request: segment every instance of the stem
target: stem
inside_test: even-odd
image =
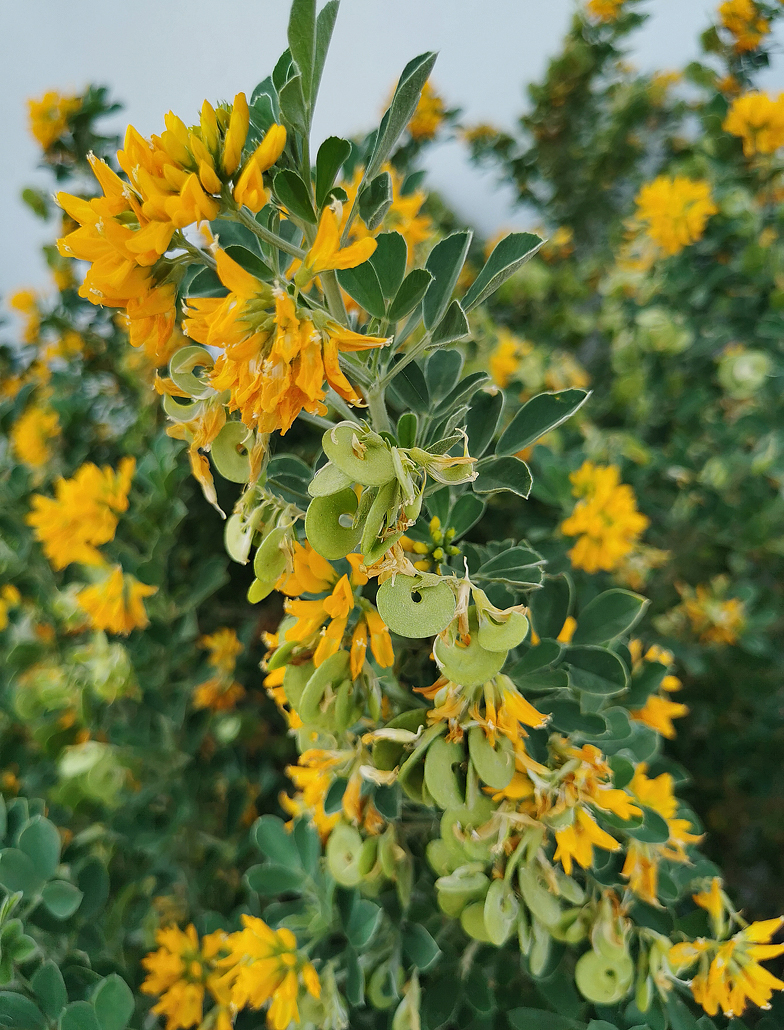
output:
[[[391,425],[385,404],[383,387],[379,383],[367,392],[367,396],[368,410],[370,414],[372,423],[376,431],[382,431],[391,432]]]
[[[229,217],[240,222],[244,225],[259,238],[292,256],[301,260],[306,253],[302,248],[298,247],[261,225],[242,208],[237,207],[235,211],[229,213]]]
[[[212,255],[189,242],[182,233],[177,233],[176,245],[178,249],[185,250],[189,255],[213,270],[217,267],[216,262]]]
[[[401,370],[423,353],[430,341],[430,333],[427,333],[417,344],[404,354],[400,360],[377,382],[378,389],[383,390]]]
[[[331,270],[320,273],[320,278],[325,299],[331,315],[344,326],[348,327],[348,317],[342,297],[336,276],[335,271]]]

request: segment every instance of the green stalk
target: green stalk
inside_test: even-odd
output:
[[[387,411],[384,398],[384,391],[380,384],[377,384],[367,392],[366,397],[372,424],[376,431],[382,431],[391,432],[391,425]]]

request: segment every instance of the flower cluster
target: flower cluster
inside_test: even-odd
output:
[[[633,550],[638,539],[648,526],[649,520],[637,510],[635,497],[631,487],[620,482],[620,469],[616,466],[598,466],[586,460],[580,469],[570,475],[574,495],[579,499],[571,515],[561,525],[561,531],[566,535],[579,537],[569,554],[573,566],[589,572],[612,571]]]
[[[761,14],[754,0],[725,0],[719,7],[719,15],[722,26],[728,31],[733,38],[733,47],[739,53],[744,53],[755,50],[770,30],[769,22]]]
[[[730,581],[725,577],[717,577],[709,584],[699,584],[694,588],[682,583],[676,584],[682,599],[680,604],[667,615],[668,621],[677,626],[687,625],[691,633],[703,643],[719,645],[732,645],[736,643],[746,624],[745,606],[742,600],[736,597],[726,597]]]
[[[752,157],[758,154],[772,154],[784,145],[784,93],[780,94],[775,100],[766,93],[755,92],[742,95],[733,100],[722,126],[724,130],[742,139],[745,157]]]
[[[31,469],[39,469],[50,461],[52,455],[51,441],[57,438],[61,432],[58,415],[52,408],[34,404],[28,406],[15,423],[11,431],[11,441],[16,457]]]
[[[693,180],[683,176],[670,176],[662,175],[642,186],[636,199],[638,221],[645,223],[647,235],[669,256],[678,254],[686,247],[698,241],[703,235],[708,219],[719,211],[712,199],[710,184],[704,180]]]
[[[610,23],[615,21],[621,13],[626,0],[588,0],[586,6],[586,10],[590,17],[601,23]]]
[[[28,100],[29,125],[31,133],[45,152],[61,137],[68,127],[70,117],[82,106],[82,98],[78,96],[66,96],[53,91],[48,91],[41,98]]]
[[[142,599],[155,593],[157,588],[141,583],[134,576],[124,574],[120,566],[110,567],[98,548],[114,539],[120,515],[128,509],[128,496],[135,468],[135,458],[124,458],[116,471],[89,463],[82,465],[70,479],[59,478],[55,484],[55,498],[36,493],[32,498],[32,509],[27,518],[52,567],[59,571],[76,562],[94,570],[99,581],[82,589],[76,596],[80,606],[87,612],[94,627],[125,635],[135,628],[143,628],[148,623]]]
[[[244,686],[234,680],[236,661],[243,648],[234,629],[223,627],[210,634],[202,636],[199,641],[200,646],[208,650],[208,663],[215,670],[214,675],[194,688],[192,698],[193,708],[200,709],[206,708],[214,711],[230,711],[245,694]]]
[[[193,924],[182,930],[173,925],[160,929],[155,936],[160,947],[141,960],[148,974],[140,989],[146,994],[160,997],[152,1011],[166,1017],[166,1030],[184,1030],[203,1025],[205,1000],[210,999],[209,1025],[218,1030],[230,1030],[237,1012],[244,1008],[259,1010],[267,1005],[267,1024],[270,1030],[286,1030],[292,1023],[299,1023],[298,998],[303,989],[315,999],[320,995],[319,977],[314,967],[298,953],[296,938],[288,929],[272,930],[258,917],[242,915],[243,930],[232,933],[217,931],[199,938]]]
[[[443,100],[428,81],[424,86],[414,113],[407,127],[412,138],[417,141],[433,139],[444,119],[445,107]]]

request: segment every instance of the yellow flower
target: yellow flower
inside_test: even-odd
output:
[[[217,671],[217,675],[194,687],[192,698],[194,708],[199,709],[209,708],[214,711],[227,711],[233,709],[246,693],[244,687],[233,679],[233,675],[236,665],[236,658],[242,652],[243,647],[234,630],[224,627],[211,634],[202,636],[198,643],[209,651],[208,662]]]
[[[701,584],[693,589],[682,584],[676,584],[683,599],[681,603],[674,611],[683,613],[689,621],[692,633],[703,643],[709,643],[721,645],[734,645],[745,626],[745,605],[739,598],[727,598],[723,596],[728,584],[724,577],[717,577],[709,585]]]
[[[48,442],[57,437],[60,432],[58,415],[54,410],[33,404],[28,407],[12,427],[10,435],[13,449],[16,456],[22,463],[33,469],[40,468],[50,460],[52,452]]]
[[[770,32],[768,21],[762,16],[753,0],[726,0],[718,9],[721,22],[724,28],[734,36],[734,49],[740,53],[751,51],[757,48],[763,37]]]
[[[292,557],[292,570],[283,574],[276,585],[276,589],[290,597],[300,596],[303,592],[317,594],[331,589],[337,580],[337,574],[329,562],[315,551],[307,540],[304,545],[294,541]]]
[[[784,145],[784,93],[779,94],[776,100],[764,93],[755,92],[742,95],[733,100],[722,127],[727,132],[742,139],[745,157],[751,157],[757,154],[771,154]]]
[[[241,914],[244,929],[228,938],[229,955],[222,963],[232,969],[231,1003],[238,1009],[247,1006],[258,1010],[269,1003],[266,1019],[269,1030],[285,1030],[292,1023],[299,1023],[298,999],[301,984],[314,999],[320,997],[320,983],[315,969],[298,951],[295,935],[287,928],[273,930],[257,917]]]
[[[97,547],[113,540],[118,521],[118,515],[128,509],[128,495],[135,468],[135,458],[127,457],[122,459],[116,472],[106,466],[101,469],[91,463],[83,464],[70,480],[59,478],[55,485],[55,500],[36,493],[32,498],[32,509],[25,521],[34,528],[36,538],[42,543],[47,559],[57,571],[74,562],[90,565],[102,565],[103,559]]]
[[[235,670],[237,656],[243,651],[243,645],[238,639],[235,629],[223,627],[210,634],[202,636],[198,641],[199,646],[209,650],[208,663],[221,672],[229,674]]]
[[[23,338],[26,343],[33,343],[37,340],[40,326],[40,317],[36,295],[33,290],[20,290],[8,296],[8,305],[24,318]]]
[[[443,120],[445,112],[445,107],[442,99],[427,80],[424,86],[414,113],[408,125],[408,130],[413,139],[418,141],[432,139],[436,134]]]
[[[340,218],[343,209],[337,211],[330,205],[322,211],[315,240],[303,260],[303,267],[312,276],[324,271],[336,269],[350,269],[366,261],[375,251],[377,245],[373,237],[366,237],[344,247],[340,247]]]
[[[8,624],[8,614],[9,610],[19,605],[21,601],[21,596],[19,590],[12,584],[5,584],[0,590],[0,632],[6,628]]]
[[[627,0],[588,0],[586,7],[588,14],[598,21],[605,23],[614,22],[620,16],[622,6]]]
[[[76,600],[89,617],[93,628],[117,634],[127,635],[136,628],[143,629],[150,623],[144,607],[143,599],[155,593],[159,588],[141,583],[132,576],[123,574],[122,568],[118,565],[111,569],[105,579],[81,590],[76,595]]]
[[[39,99],[31,99],[27,101],[30,131],[44,151],[48,151],[67,129],[70,116],[81,108],[81,97],[65,96],[49,90]]]
[[[273,124],[268,130],[263,140],[245,163],[237,181],[233,195],[236,202],[247,207],[256,214],[268,202],[269,196],[263,184],[263,173],[273,166],[284,150],[286,139],[286,130],[282,125]]]
[[[676,718],[680,718],[688,714],[689,708],[684,704],[671,701],[667,698],[651,694],[642,708],[629,712],[631,719],[646,724],[668,739],[674,739],[676,735],[672,720]]]
[[[229,390],[229,409],[239,411],[245,426],[267,434],[276,430],[286,433],[302,410],[326,415],[324,381],[349,403],[359,403],[359,398],[340,368],[338,351],[353,351],[381,346],[387,341],[383,338],[364,336],[339,326],[328,318],[321,318],[317,327],[314,312],[296,309],[293,298],[280,286],[270,287],[247,272],[221,250],[216,249],[217,273],[230,292],[227,298],[194,299],[188,302],[185,331],[192,340],[221,349],[210,376],[210,384],[218,391]]]
[[[642,186],[636,198],[638,220],[647,224],[645,233],[669,255],[675,255],[701,238],[708,219],[719,210],[711,198],[710,184],[704,180],[692,180],[683,176],[672,177],[663,175]]]
[[[216,1004],[217,1016],[216,1030],[228,1030],[232,1023],[229,1014],[226,977],[219,967],[219,961],[228,949],[231,937],[220,931],[205,936],[200,943],[195,927],[191,924],[184,931],[173,925],[157,930],[156,941],[161,947],[142,958],[142,966],[149,972],[140,989],[144,994],[161,996],[151,1011],[166,1018],[166,1030],[188,1030],[201,1024],[205,995],[207,991]]]
[[[637,511],[635,496],[630,486],[620,483],[620,472],[617,466],[597,466],[586,460],[580,469],[570,475],[574,495],[579,498],[572,515],[561,524],[563,534],[579,537],[569,554],[572,565],[591,573],[601,570],[612,571],[634,548],[639,537],[648,526],[649,520]]]
[[[767,971],[759,962],[784,954],[784,944],[769,944],[771,938],[784,924],[784,916],[750,924],[727,940],[715,941],[700,938],[694,941],[673,945],[668,954],[670,965],[680,970],[699,962],[699,969],[690,984],[694,998],[711,1017],[721,1009],[726,1016],[740,1018],[749,1002],[756,1007],[769,1008],[773,990],[784,990],[784,982]]]
[[[489,370],[495,384],[502,389],[506,388],[518,370],[520,359],[526,352],[526,344],[518,339],[507,329],[500,326],[497,332],[497,343],[489,358]],[[530,353],[530,344],[527,349]]]
[[[600,827],[584,808],[577,807],[573,823],[564,829],[555,831],[557,846],[553,861],[560,861],[567,875],[571,874],[573,858],[583,869],[588,869],[593,864],[593,847],[597,846],[604,850],[613,852],[620,849],[620,843]]]

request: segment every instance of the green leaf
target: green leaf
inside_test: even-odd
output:
[[[342,807],[342,802],[348,782],[345,778],[337,778],[330,786],[324,799],[323,805],[325,814],[330,815],[340,811]]]
[[[459,382],[463,364],[463,357],[458,350],[439,350],[431,353],[426,362],[425,369],[425,376],[431,397],[438,402],[451,393]]]
[[[412,447],[416,444],[418,425],[418,418],[415,412],[404,412],[398,420],[396,428],[396,434],[399,445],[404,448]]]
[[[252,891],[264,896],[273,896],[288,892],[301,892],[303,877],[301,869],[270,863],[261,865],[254,865],[246,872],[246,879]]]
[[[423,1009],[425,1024],[429,1030],[441,1030],[448,1024],[461,998],[460,977],[456,970],[454,976],[447,976],[442,973],[442,978],[438,978],[433,984],[429,984],[424,994]]]
[[[583,713],[577,702],[566,700],[555,700],[538,704],[541,711],[552,715],[552,727],[566,733],[578,732],[588,734],[592,736],[604,733],[606,729],[605,721],[600,714]]]
[[[433,278],[432,274],[425,269],[413,269],[404,279],[393,300],[388,313],[388,317],[391,322],[396,322],[409,315],[421,302]]]
[[[629,631],[642,615],[649,603],[647,599],[633,592],[618,588],[613,588],[602,593],[592,600],[578,616],[576,629],[573,638],[574,644],[600,644],[605,643]]]
[[[359,212],[362,219],[371,231],[375,230],[383,221],[393,202],[393,193],[392,180],[389,172],[385,171],[377,176],[364,187],[359,195]]]
[[[227,290],[214,270],[210,268],[202,268],[193,278],[185,289],[185,296],[190,297],[223,297],[227,295]]]
[[[351,151],[351,144],[346,140],[332,135],[324,141],[319,148],[316,160],[315,183],[316,208],[321,209],[325,204],[329,191],[332,187],[339,171]]]
[[[506,1018],[514,1030],[581,1030],[583,1024],[556,1013],[537,1008],[517,1008],[506,1013]]]
[[[558,637],[570,612],[573,589],[571,581],[564,573],[554,577],[547,576],[541,589],[532,594],[529,604],[532,616],[534,629],[540,638],[550,638],[554,640]]]
[[[317,871],[321,854],[321,847],[319,835],[311,821],[300,817],[295,823],[293,833],[302,867],[311,876]]]
[[[641,805],[643,813],[642,825],[628,830],[628,834],[640,842],[654,844],[662,844],[667,842],[670,833],[667,821],[658,813],[652,809]]]
[[[60,1030],[102,1030],[94,1009],[87,1001],[75,1001],[67,1006],[60,1018]]]
[[[39,967],[31,978],[31,986],[38,1002],[45,1015],[53,1020],[57,1018],[67,1002],[67,993],[64,980],[58,967],[54,961],[48,960]]]
[[[309,126],[309,119],[304,98],[301,75],[297,74],[288,80],[280,90],[279,98],[281,113],[285,122],[292,128],[302,135],[307,135]]]
[[[596,695],[612,695],[621,692],[628,684],[628,672],[622,660],[615,654],[600,647],[585,646],[567,647],[565,658],[570,664],[569,678],[573,687]]]
[[[0,793],[0,841],[2,841],[5,837],[7,829],[7,809],[4,797]]]
[[[37,948],[36,942],[33,938],[26,934],[21,934],[14,939],[8,946],[8,951],[12,959],[16,963],[24,963],[34,954]]]
[[[317,95],[323,72],[324,66],[332,35],[339,7],[339,0],[328,0],[320,12],[316,20],[316,35],[314,61],[313,83],[311,93],[313,106]]]
[[[431,51],[413,58],[405,67],[398,81],[390,106],[383,117],[371,156],[366,167],[366,178],[373,178],[386,161],[414,113],[423,87],[433,68],[437,55]]]
[[[433,281],[428,288],[423,303],[424,325],[429,330],[435,329],[445,314],[468,252],[472,236],[469,230],[454,233],[438,243],[430,253],[425,268],[433,275]]]
[[[511,456],[484,459],[478,465],[479,478],[473,482],[473,491],[483,494],[506,490],[524,498],[528,498],[532,484],[532,478],[528,466],[521,459]]]
[[[633,675],[630,686],[629,693],[624,699],[624,703],[631,709],[642,708],[650,695],[654,690],[658,689],[667,673],[667,668],[659,662],[646,662],[641,670]]]
[[[513,454],[532,444],[546,433],[560,425],[575,413],[591,394],[580,389],[570,389],[554,393],[541,393],[528,400],[514,417],[500,438],[496,450],[496,454]]]
[[[474,494],[467,492],[460,496],[449,513],[447,529],[455,529],[454,541],[458,539],[470,530],[481,518],[486,508],[486,503]]]
[[[466,430],[469,440],[469,453],[476,458],[481,458],[492,440],[503,411],[505,398],[503,392],[499,390],[493,393],[484,391],[475,393],[466,421]]]
[[[513,547],[492,558],[483,564],[475,574],[475,578],[490,582],[501,583],[515,587],[527,587],[541,582],[542,576],[542,566],[546,560],[534,551],[523,547]]]
[[[110,885],[108,873],[103,862],[98,857],[90,857],[79,870],[77,876],[77,885],[84,895],[81,907],[81,918],[88,918],[98,913],[104,906],[108,898]]]
[[[77,911],[81,903],[83,895],[81,890],[73,884],[64,880],[52,880],[44,885],[42,892],[43,903],[48,911],[56,918],[62,920],[67,919]]]
[[[400,818],[402,801],[401,788],[397,784],[377,786],[373,796],[373,803],[381,815],[390,821],[393,821]]]
[[[365,975],[355,950],[350,947],[346,947],[344,955],[344,959],[346,967],[346,997],[350,1004],[356,1007],[364,1004],[365,996]]]
[[[539,644],[528,648],[524,655],[508,670],[510,676],[527,676],[541,669],[545,669],[559,658],[563,649],[561,644],[553,639],[541,639]],[[539,590],[532,596],[540,597],[544,590]],[[532,607],[531,601],[528,607]]]
[[[386,310],[382,289],[375,269],[370,261],[366,261],[354,268],[337,270],[337,278],[342,288],[368,313],[379,318],[384,318]]]
[[[434,330],[429,346],[445,346],[450,343],[465,339],[470,333],[468,321],[459,301],[455,299],[450,303],[444,316]]]
[[[442,951],[425,927],[420,924],[409,923],[404,926],[402,937],[403,952],[411,963],[422,971],[427,970],[436,960]]]
[[[507,236],[497,244],[484,266],[464,297],[464,308],[468,311],[479,305],[492,294],[529,259],[538,251],[544,241],[536,235],[529,233],[515,233]]]
[[[488,374],[482,371],[478,371],[464,377],[446,397],[437,405],[436,414],[452,413],[462,405],[467,404],[476,392],[489,378]]]
[[[666,1005],[670,1023],[671,1030],[697,1030],[698,1026],[698,1021],[681,999],[677,997],[673,991],[668,996]]]
[[[10,1030],[36,1030],[46,1027],[47,1021],[40,1009],[28,998],[18,993],[2,991],[0,995],[0,1028]]]
[[[299,175],[291,169],[284,169],[275,176],[273,183],[273,189],[277,198],[292,215],[312,224],[316,223],[317,217],[312,205],[307,186]]]
[[[92,1003],[102,1030],[125,1030],[133,1015],[135,1006],[133,993],[127,984],[117,973],[108,976],[97,988],[92,997]]]
[[[407,257],[407,246],[404,238],[398,232],[387,232],[379,234],[376,238],[377,247],[369,260],[376,271],[383,295],[388,300],[392,300],[398,292],[405,276]]]
[[[0,886],[4,887],[10,893],[20,891],[26,896],[33,895],[41,888],[44,878],[39,874],[29,856],[23,851],[13,848],[8,848],[0,852]]]
[[[430,399],[427,384],[421,369],[415,362],[410,362],[393,378],[393,387],[408,408],[426,415],[430,408]]]
[[[274,276],[272,269],[257,255],[241,245],[228,245],[225,249],[226,254],[230,257],[245,270],[257,278],[263,281],[270,281]]]
[[[368,945],[375,934],[380,924],[382,916],[382,910],[380,906],[368,900],[358,898],[352,906],[351,913],[345,928],[347,937],[352,946],[357,949],[363,949]]]
[[[255,822],[251,831],[251,837],[257,847],[264,855],[275,863],[292,867],[299,865],[299,853],[293,835],[287,831],[282,820],[272,815],[264,815]]]
[[[292,0],[288,29],[288,37],[289,49],[302,78],[303,95],[309,106],[312,106],[316,36],[316,0]]]

